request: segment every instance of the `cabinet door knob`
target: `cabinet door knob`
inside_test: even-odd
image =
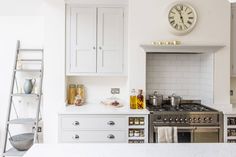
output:
[[[106,137],[110,139],[115,139],[115,136],[112,134],[110,134]]]
[[[77,134],[73,136],[72,139],[77,140],[79,139],[79,134],[78,136]]]
[[[94,45],[93,50],[96,50],[96,47]]]
[[[107,124],[112,126],[116,124],[115,123],[114,121],[110,121],[108,122],[107,123]]]
[[[77,126],[80,124],[78,121],[76,121],[72,123],[72,125]]]
[[[102,50],[102,47],[100,45],[99,50]]]

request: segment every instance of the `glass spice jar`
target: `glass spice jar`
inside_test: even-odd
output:
[[[77,93],[76,91],[78,97],[79,96],[81,99],[81,103],[82,105],[85,101],[85,97],[84,94],[85,96],[84,92],[85,94],[84,85],[80,84],[78,84],[76,90],[77,88]]]
[[[69,105],[74,104],[74,100],[76,95],[76,85],[75,84],[71,84],[69,85],[68,94],[68,103]]]

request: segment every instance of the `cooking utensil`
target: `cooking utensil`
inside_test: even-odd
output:
[[[157,93],[157,91],[154,91],[153,95],[149,95],[149,103],[154,106],[161,106],[163,101],[163,95]]]
[[[29,149],[33,144],[34,138],[34,134],[32,133],[23,133],[25,134],[21,134],[10,137],[9,140],[12,146],[16,149],[20,151],[25,151]]]
[[[170,96],[169,97],[169,98],[171,106],[175,107],[179,107],[179,106],[181,102],[181,97],[180,96],[176,96],[174,93]]]

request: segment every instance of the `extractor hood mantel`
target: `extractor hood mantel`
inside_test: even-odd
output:
[[[141,45],[141,46],[144,50],[146,53],[150,53],[173,54],[195,54],[210,53],[214,53],[223,48],[224,47],[226,46],[222,45],[162,45],[158,46],[154,45]]]

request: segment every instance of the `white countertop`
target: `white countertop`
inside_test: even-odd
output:
[[[48,144],[35,144],[23,157],[236,157],[236,144],[229,144],[225,143],[217,144],[110,144],[105,144]]]
[[[82,106],[76,106],[72,105],[70,106],[64,107],[60,110],[59,114],[110,114],[114,115],[115,114],[125,114],[144,115],[149,114],[149,111],[147,109],[139,110],[135,110],[131,109],[127,106],[126,108],[126,106],[118,108],[110,106],[109,106],[102,104],[86,104]]]

